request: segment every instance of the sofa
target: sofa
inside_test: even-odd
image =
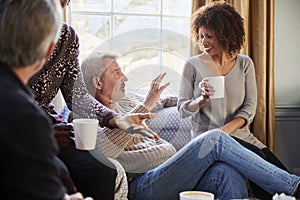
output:
[[[148,127],[158,134],[162,139],[164,139],[169,142],[174,146],[177,151],[180,149],[191,140],[191,128],[192,126],[190,117],[186,118],[182,118],[180,117],[176,107],[169,107],[157,111],[156,113],[155,111],[156,117],[148,120],[147,123]]]

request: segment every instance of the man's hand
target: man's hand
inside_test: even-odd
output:
[[[57,142],[60,148],[61,149],[69,147],[74,146],[74,140],[71,138],[74,138],[74,130],[72,125],[71,124],[67,124],[61,123],[59,124],[55,124],[53,127],[55,132],[54,134]]]
[[[146,119],[154,118],[156,114],[152,113],[147,113],[143,114],[139,113],[132,113],[134,114],[130,114],[123,116],[118,115],[114,117],[115,122],[118,127],[119,128],[126,132],[131,133],[136,133],[155,139],[159,139],[159,136],[154,132],[150,129],[148,127],[145,122]]]
[[[158,76],[152,81],[150,89],[144,101],[144,106],[150,111],[157,103],[158,99],[159,99],[161,94],[168,85],[169,87],[170,83],[169,82],[161,86],[162,85],[160,85],[162,81],[166,74],[167,73],[163,73]]]

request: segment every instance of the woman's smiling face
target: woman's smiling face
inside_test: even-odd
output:
[[[199,36],[200,43],[203,49],[207,54],[211,56],[211,57],[222,53],[224,50],[220,45],[213,31],[210,30],[203,27],[200,27],[199,30]]]

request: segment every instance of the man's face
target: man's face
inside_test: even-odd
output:
[[[101,78],[102,87],[101,89],[103,94],[113,101],[117,101],[124,97],[125,95],[125,83],[128,79],[127,78],[123,73],[116,60],[107,58],[106,64],[107,62],[109,66],[103,74]]]

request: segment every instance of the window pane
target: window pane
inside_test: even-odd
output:
[[[156,14],[160,13],[160,0],[114,0],[114,12],[131,13],[152,14]]]
[[[96,48],[102,45],[102,48],[108,50],[109,48],[109,44],[105,42],[110,35],[110,17],[106,16],[92,15],[79,15],[73,14],[72,17],[71,25],[73,26],[76,31],[79,37],[80,43],[80,58],[82,58],[93,51]]]
[[[177,96],[181,77],[182,69],[185,62],[185,59],[171,52],[165,51],[161,49],[138,49],[140,50],[133,51],[127,54],[121,56],[118,61],[123,71],[129,80],[126,84],[126,88],[143,94],[147,93],[150,87],[151,81],[160,74],[166,72],[167,74],[163,80],[162,84],[169,82],[172,84],[165,90],[163,94],[173,95]],[[161,61],[161,56],[163,61]]]
[[[113,42],[113,50],[119,54],[127,54],[131,52],[132,51],[134,51],[142,49],[159,49],[161,48],[160,39],[160,33],[158,29],[142,29],[138,30],[129,31],[119,34],[116,35],[112,38]]]
[[[155,77],[161,73],[160,56],[161,52],[160,49],[142,48],[134,51],[128,52],[127,54],[123,54],[118,60],[121,66],[123,71],[129,80],[126,84],[126,88],[141,93],[145,94],[148,90],[151,82]]]
[[[113,20],[114,20],[113,26],[114,34],[124,33],[125,32],[129,31],[142,29],[149,28],[154,28],[159,29],[159,18],[157,17],[153,17],[137,16],[119,15],[115,15]]]
[[[150,86],[152,80],[161,73],[166,72],[167,74],[162,82],[165,83],[170,82],[171,84],[164,92],[163,94],[173,95],[177,96],[179,92],[179,88],[182,70],[184,65],[186,61],[186,57],[174,52],[159,48],[140,48],[122,55],[118,60],[121,65],[123,70],[125,74],[129,80],[126,86],[128,89],[136,91],[143,94],[146,94]]]
[[[164,18],[163,21],[163,26],[162,26],[164,31],[162,33],[163,48],[170,50],[168,51],[173,51],[185,57],[189,56],[190,48],[189,28],[189,24],[190,20],[189,19],[181,18]]]
[[[179,16],[183,16],[190,17],[191,14],[192,0],[163,0],[163,14],[166,15]]]
[[[183,67],[186,61],[186,57],[176,52],[170,51],[166,51],[162,52],[162,63],[163,69],[162,67],[162,72],[166,72],[167,74],[164,80],[165,82],[169,82],[171,83],[169,87],[166,89],[168,90],[167,93],[170,94],[177,96],[178,96],[179,92],[180,83]]]
[[[111,10],[111,0],[72,0],[71,3],[71,10],[74,11],[83,11],[100,12],[110,12]]]
[[[92,51],[96,49],[103,52],[113,52],[120,56],[118,60],[129,80],[126,84],[126,88],[143,93],[147,93],[152,80],[162,72],[166,72],[167,74],[163,82],[171,82],[171,84],[164,92],[164,94],[178,95],[178,90],[180,82],[180,76],[185,60],[189,57],[190,47],[189,31],[192,0],[88,0],[72,0],[70,9],[71,13],[71,24],[76,30],[80,39],[80,62]]]
[[[188,18],[174,18],[164,17],[163,20],[162,25],[163,29],[171,30],[175,32],[177,32],[188,37],[189,37],[190,29],[190,19]]]

